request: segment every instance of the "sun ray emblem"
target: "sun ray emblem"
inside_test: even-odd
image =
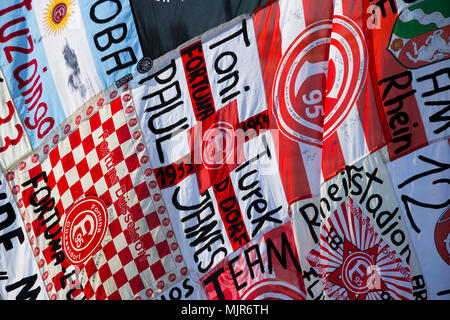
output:
[[[72,0],[51,0],[47,6],[44,13],[44,28],[49,34],[56,35],[62,32],[67,26],[74,11],[74,5]]]

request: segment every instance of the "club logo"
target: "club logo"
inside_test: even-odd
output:
[[[362,32],[354,22],[344,16],[337,16],[332,20],[323,20],[310,25],[295,39],[284,55],[277,69],[272,95],[273,103],[272,112],[276,120],[278,127],[284,135],[293,140],[321,146],[322,140],[327,138],[345,118],[359,95],[361,88],[365,81],[367,65],[367,52]]]
[[[44,27],[48,33],[54,35],[58,34],[64,30],[67,26],[74,11],[74,5],[72,0],[52,0],[47,6],[45,10],[44,17]]]
[[[107,227],[107,209],[105,205],[99,198],[92,196],[88,196],[73,205],[66,214],[63,229],[63,249],[66,257],[72,263],[76,265],[83,263],[97,251],[106,233]]]
[[[392,299],[412,299],[411,277],[409,269],[399,257],[395,251],[390,249],[389,245],[376,233],[369,218],[364,214],[360,208],[355,206],[352,200],[348,199],[330,216],[321,231],[321,240],[307,256],[307,260],[317,271],[324,284],[324,292],[332,299],[369,300]]]
[[[364,251],[356,247],[346,239],[344,242],[344,254],[342,266],[334,271],[328,279],[336,283],[342,283],[348,290],[351,297],[357,298],[365,296],[373,289],[385,291],[387,290],[385,283],[381,281],[381,277],[375,263],[378,253],[378,247],[377,245]]]
[[[437,250],[442,259],[450,266],[450,206],[440,217],[437,222],[435,228],[434,236],[435,244]]]
[[[450,13],[447,0],[426,0],[415,5],[408,7],[399,14],[392,31],[391,37],[388,49],[403,66],[409,69],[413,69],[450,58]]]
[[[276,278],[270,278],[257,282],[248,288],[242,295],[241,300],[305,300],[306,298],[304,292],[294,285]]]

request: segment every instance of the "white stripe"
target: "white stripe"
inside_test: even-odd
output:
[[[334,0],[334,15],[343,15],[342,0]]]
[[[369,153],[369,151],[365,137],[365,134],[361,122],[356,104],[354,104],[346,118],[337,129],[336,133],[337,132],[343,156],[345,163],[349,165],[355,162],[363,157]]]
[[[437,27],[440,28],[444,27],[450,24],[450,18],[445,18],[441,13],[436,11],[430,14],[426,14],[422,9],[419,8],[412,11],[408,10],[404,10],[398,17],[401,21],[405,23],[411,21],[416,21],[423,25],[436,24]]]

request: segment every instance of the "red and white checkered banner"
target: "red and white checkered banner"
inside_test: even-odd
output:
[[[379,300],[427,298],[424,276],[417,259],[415,247],[412,242],[393,189],[386,166],[383,162],[379,151],[342,170],[338,175],[321,185],[321,197],[299,201],[293,205],[293,227],[302,267],[306,290],[309,299],[324,299]]]
[[[46,141],[36,153],[20,162],[7,176],[24,222],[26,232],[31,244],[49,295],[51,299],[116,299],[153,298],[168,286],[184,277],[187,271],[167,210],[162,201],[137,119],[131,93],[124,88],[122,92],[114,91],[98,96],[69,119],[51,139]]]
[[[450,275],[449,271],[450,259],[450,186],[449,180],[450,174],[450,149],[448,140],[442,140],[411,153],[387,164],[402,215],[408,230],[423,272],[429,294],[431,299],[448,299],[450,294]]]
[[[205,276],[201,280],[207,296],[211,300],[223,299],[230,300],[266,300],[270,299],[295,300],[304,300],[306,295],[299,262],[293,237],[291,223],[289,222],[272,230],[247,244],[223,260]]]

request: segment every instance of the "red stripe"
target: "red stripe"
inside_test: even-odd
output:
[[[260,9],[257,14],[254,15],[253,21],[254,25],[255,33],[258,39],[261,35],[262,35],[264,27],[265,22],[267,18],[268,12],[268,10],[266,9]]]
[[[371,66],[369,66],[370,70],[368,75],[366,89],[362,91],[357,103],[357,107],[362,127],[364,131],[365,137],[370,154],[371,153],[386,145],[386,141],[385,137],[384,128],[380,119],[379,109],[376,105],[383,105],[378,103],[378,97],[376,97],[377,93],[374,88],[372,81],[374,74]]]
[[[282,42],[280,27],[279,23],[280,15],[280,11],[278,5],[273,7],[275,11],[273,14],[274,18],[272,24],[273,22],[274,28],[272,34],[269,52],[269,57],[273,57],[269,62],[268,66],[266,68],[264,78],[265,83],[267,89],[272,88],[274,79],[278,64],[281,59],[281,40]]]

